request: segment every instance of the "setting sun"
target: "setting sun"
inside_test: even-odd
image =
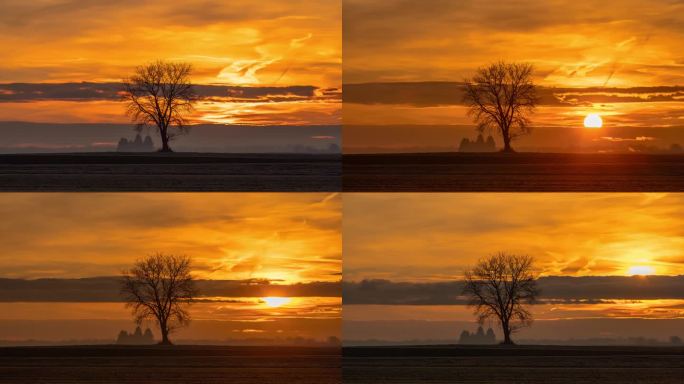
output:
[[[601,116],[595,113],[590,113],[585,117],[584,122],[584,127],[587,128],[601,128],[603,123]]]
[[[289,303],[292,299],[285,297],[267,297],[263,298],[263,300],[266,305],[273,308],[280,307],[284,305]]]
[[[653,267],[647,266],[633,266],[628,269],[628,274],[633,276],[636,275],[642,276],[649,275],[654,275],[655,271]]]

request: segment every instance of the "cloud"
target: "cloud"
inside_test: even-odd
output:
[[[0,278],[0,302],[123,302],[120,293],[120,285],[121,281],[119,277],[98,277],[94,278],[68,279],[14,279]],[[342,285],[338,282],[324,282],[316,281],[304,283],[287,284],[261,279],[249,279],[247,280],[197,280],[197,286],[200,292],[199,301],[206,302],[241,303],[231,298],[258,298],[270,296],[299,297],[340,297]]]
[[[119,83],[101,83],[84,82],[80,83],[20,83],[0,84],[0,102],[20,102],[54,100],[86,101],[109,100],[121,100],[123,85]],[[276,102],[312,99],[316,97],[318,88],[313,86],[254,87],[213,85],[194,85],[195,90],[200,98],[218,101],[252,102]]]
[[[322,88],[306,85],[276,86],[247,86],[195,85],[194,88],[199,98],[195,104],[195,111],[188,117],[193,124],[208,123],[250,125],[326,125],[339,124],[341,120],[341,92],[336,88]],[[123,123],[131,121],[125,112],[125,105],[122,101],[123,86],[119,83],[102,83],[82,82],[80,83],[18,83],[0,84],[0,113],[5,121],[42,122],[51,123]],[[108,141],[103,136],[96,141]]]
[[[608,136],[604,136],[599,139],[612,142],[637,142],[652,141],[656,139],[654,137],[646,136],[638,136],[633,138],[613,137]]]
[[[410,305],[434,305],[465,304],[464,299],[460,295],[463,286],[461,282],[412,283],[408,282],[396,282],[380,279],[373,279],[356,282],[343,282],[343,304],[350,304]]]
[[[560,276],[542,277],[537,281],[541,291],[540,304],[557,303],[595,304],[609,302],[613,300],[684,299],[684,276],[679,276],[634,276],[630,277],[614,276],[588,276],[582,277]],[[463,281],[418,283],[410,282],[397,282],[380,279],[373,279],[356,282],[343,282],[343,300],[345,305],[361,304],[367,305],[467,305],[467,298],[461,296]]]
[[[282,58],[267,58],[269,59],[255,60],[241,60],[235,61],[229,66],[222,69],[217,76],[218,79],[226,82],[238,84],[258,84],[259,82],[256,76],[257,72],[280,60]]]
[[[305,42],[313,37],[313,33],[307,33],[305,36],[298,38],[291,39],[290,43],[290,47],[294,49],[303,47]]]
[[[344,85],[344,102],[348,103],[372,105],[377,104],[384,104],[405,105],[417,107],[432,107],[456,105],[463,105],[464,85],[460,82],[394,82],[392,83],[361,83]],[[616,88],[589,87],[579,88],[566,88],[539,86],[538,93],[540,100],[540,105],[553,106],[565,106],[590,105],[597,103],[669,102],[684,102],[684,86],[667,86]]]

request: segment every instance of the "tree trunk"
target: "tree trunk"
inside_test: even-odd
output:
[[[162,336],[162,339],[159,344],[162,345],[172,345],[172,344],[168,337],[169,331],[166,321],[159,321],[159,325]]]
[[[168,329],[165,328],[167,327],[162,327],[161,330],[162,335],[162,339],[159,344],[162,345],[172,345],[172,344],[168,337]]]
[[[502,328],[504,335],[504,341],[501,343],[504,345],[514,345],[514,343],[511,339],[511,332],[509,327],[507,323],[502,323]]]
[[[168,137],[165,136],[167,135],[162,135],[162,147],[160,150],[160,152],[173,152],[168,143],[169,142]]]
[[[159,152],[173,152],[169,145],[169,137],[168,139],[167,129],[161,128],[160,129],[160,134],[162,142],[162,147]]]
[[[504,340],[502,344],[505,345],[515,345],[515,343],[511,340],[510,336],[510,332],[506,332],[504,335]]]
[[[515,152],[512,148],[510,144],[511,141],[509,136],[507,134],[503,134],[504,147],[502,150],[502,152],[507,153],[511,153]]]

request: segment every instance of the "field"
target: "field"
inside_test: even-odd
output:
[[[343,370],[344,383],[354,384],[403,383],[555,383],[606,383],[610,384],[625,383],[682,383],[684,375],[684,347],[571,347],[549,346],[486,347],[466,346],[432,346],[428,347],[344,347]]]
[[[259,384],[277,383],[300,384],[341,384],[340,348],[286,347],[234,347],[212,346],[137,347],[111,346],[75,346],[71,347],[16,347],[0,348],[0,383],[143,383],[147,384],[164,383],[224,383]]]
[[[157,153],[135,154],[103,153],[88,153],[84,154],[42,154],[0,155],[0,190],[5,191],[339,191],[341,187],[341,163],[339,155],[258,154],[214,154],[180,153],[165,154]]]
[[[403,191],[410,192],[433,191],[530,191],[569,192],[634,191],[667,192],[684,191],[684,155],[618,154],[582,154],[522,153],[509,154],[495,153],[430,153],[426,154],[387,154],[345,155],[343,161],[343,190],[352,192],[371,191]]]

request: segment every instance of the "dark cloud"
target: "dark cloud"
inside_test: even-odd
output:
[[[640,300],[651,299],[684,299],[684,276],[650,276],[646,277],[636,276],[630,277],[610,276],[564,277],[543,277],[538,280],[542,293],[542,302],[581,303],[601,303],[614,299]],[[343,283],[343,304],[417,305],[462,305],[467,303],[461,295],[463,285],[462,281],[420,283],[402,282],[377,279]]]
[[[460,296],[463,287],[462,282],[413,283],[409,282],[396,282],[380,279],[374,279],[357,282],[343,282],[343,304],[372,304],[395,305],[435,305],[464,304],[463,300]]]
[[[104,83],[83,82],[79,83],[16,83],[0,84],[0,102],[21,102],[49,100],[90,101],[99,100],[120,100],[123,87],[121,83]],[[253,102],[278,102],[304,100],[316,97],[317,87],[311,86],[254,87],[214,85],[195,85],[195,91],[203,99],[218,101]],[[334,96],[334,92],[326,95],[326,97]]]
[[[547,277],[539,279],[543,297],[558,299],[677,299],[684,299],[684,276],[650,276],[646,277],[640,276],[597,276],[575,277]]]
[[[377,83],[345,84],[343,87],[343,99],[345,103],[372,104],[399,104],[419,106],[422,107],[444,105],[453,105],[462,104],[463,96],[463,83],[453,82],[411,82],[399,83]]]
[[[66,279],[0,279],[0,302],[121,302],[119,277],[98,277],[94,278]],[[201,294],[200,299],[207,298],[229,298],[279,296],[290,297],[339,297],[341,293],[341,284],[337,282],[319,282],[284,284],[263,279],[252,279],[248,280],[198,280],[197,284]],[[234,299],[222,299],[233,303]]]
[[[395,82],[391,83],[372,83],[344,84],[344,102],[362,104],[388,104],[409,105],[419,107],[458,105],[463,105],[464,87],[462,82]],[[648,87],[614,88],[591,87],[583,88],[552,88],[539,86],[538,91],[541,105],[570,106],[595,103],[646,102],[684,102],[684,86],[666,86]]]

